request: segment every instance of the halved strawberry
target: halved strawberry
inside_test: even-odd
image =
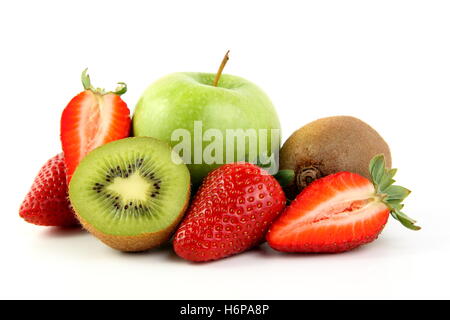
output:
[[[315,181],[303,190],[279,218],[273,223],[266,236],[270,246],[276,250],[290,252],[343,252],[375,240],[383,229],[388,219],[390,213],[405,226],[411,229],[416,230],[421,229],[413,224],[416,222],[400,211],[403,207],[402,202],[411,192],[403,187],[393,185],[396,169],[386,170],[384,156],[380,155],[375,157],[371,162],[370,167],[373,183],[367,179],[357,174],[346,172],[337,173]]]
[[[120,96],[126,92],[127,88],[124,83],[119,83],[119,87],[113,92],[106,92],[102,89],[92,87],[87,69],[82,72],[82,82],[85,90],[72,99],[63,111],[61,121],[61,140],[67,169],[68,183],[79,163],[89,152],[98,147],[109,142],[127,137],[129,136],[130,126],[130,112],[126,104]]]

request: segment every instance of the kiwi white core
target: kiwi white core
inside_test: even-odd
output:
[[[112,184],[107,186],[107,189],[121,196],[122,203],[125,204],[131,201],[135,201],[137,200],[141,201],[145,201],[148,197],[151,192],[152,186],[147,180],[143,178],[136,171],[132,175],[126,178],[119,177],[115,177]]]

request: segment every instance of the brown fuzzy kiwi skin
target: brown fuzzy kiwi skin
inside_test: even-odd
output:
[[[391,153],[388,145],[377,131],[361,120],[350,116],[334,116],[313,121],[294,132],[283,145],[280,152],[280,169],[288,169],[295,170],[297,183],[289,188],[288,193],[298,193],[310,182],[318,178],[342,171],[347,171],[359,174],[370,179],[369,168],[370,161],[376,154],[384,154],[386,159],[386,165],[389,169],[392,164]],[[306,176],[311,177],[305,181]]]
[[[140,252],[149,250],[155,248],[168,241],[182,219],[189,204],[190,194],[190,190],[189,188],[186,201],[177,218],[174,222],[165,229],[157,232],[138,234],[140,235],[127,236],[109,235],[98,230],[88,223],[74,210],[77,218],[83,227],[85,229],[111,248],[124,252]]]

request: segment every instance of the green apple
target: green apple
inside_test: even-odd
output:
[[[168,142],[180,154],[190,170],[193,184],[198,184],[212,170],[225,163],[240,161],[249,161],[267,166],[267,157],[271,156],[275,157],[276,165],[275,171],[278,170],[278,155],[280,140],[280,123],[276,112],[268,96],[258,87],[249,81],[239,77],[220,73],[218,75],[206,73],[177,73],[171,74],[157,81],[148,87],[138,102],[133,118],[133,132],[135,136],[150,136]],[[238,150],[240,137],[245,140],[245,151]],[[188,143],[187,149],[177,148],[181,142]],[[206,153],[210,154],[214,161],[202,158]],[[266,162],[260,160],[264,153]],[[180,141],[186,138],[190,141]],[[188,132],[188,136],[182,134]]]

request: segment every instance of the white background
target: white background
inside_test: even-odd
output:
[[[445,1],[147,1],[9,1],[2,4],[0,10],[0,44],[1,132],[2,146],[1,167],[0,298],[83,298],[208,299],[395,298],[449,298],[450,274],[449,136],[450,84],[450,3]],[[194,71],[215,72],[226,49],[231,49],[231,58],[225,72],[245,77],[261,86],[272,99],[279,113],[285,139],[297,128],[319,117],[342,114],[357,116],[375,127],[389,143],[393,152],[394,166],[399,168],[398,182],[414,191],[407,201],[406,212],[418,220],[423,229],[420,233],[407,230],[391,219],[378,241],[349,253],[334,255],[290,255],[277,253],[264,246],[241,255],[208,264],[191,264],[176,257],[169,247],[141,254],[125,254],[113,251],[85,232],[61,230],[30,225],[19,219],[18,208],[40,166],[60,150],[59,129],[60,114],[70,99],[81,90],[80,73],[88,65],[94,85],[111,88],[119,81],[126,81],[130,91],[123,97],[132,110],[144,88],[156,79],[174,71]]]

